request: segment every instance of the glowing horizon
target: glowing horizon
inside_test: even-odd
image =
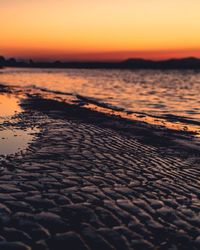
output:
[[[173,57],[184,57],[191,56],[200,57],[200,20],[199,18],[200,0],[171,0],[167,1],[161,0],[106,0],[72,0],[45,0],[41,1],[35,0],[2,0],[0,3],[0,14],[3,25],[3,29],[1,30],[0,53],[5,56],[9,56],[39,59],[45,59],[96,60],[119,60],[131,57],[140,57],[148,59],[163,59]]]

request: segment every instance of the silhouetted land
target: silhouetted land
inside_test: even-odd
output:
[[[42,62],[30,60],[29,61],[25,60],[19,60],[12,58],[7,59],[0,55],[0,67],[15,67],[38,68],[69,68],[102,69],[157,69],[200,69],[200,59],[191,57],[187,58],[179,59],[173,59],[158,61],[149,60],[141,59],[129,59],[119,62],[69,62],[71,61],[65,62],[58,61],[50,62],[51,61]]]

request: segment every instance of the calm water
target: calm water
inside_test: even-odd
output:
[[[19,100],[15,97],[11,95],[7,94],[0,94],[0,167],[1,165],[2,155],[14,154],[21,150],[25,150],[30,142],[32,141],[33,137],[33,132],[37,131],[32,129],[27,129],[25,130],[15,126],[8,126],[3,125],[8,121],[12,124],[12,122],[14,119],[13,117],[22,111],[19,105]]]
[[[104,103],[113,108],[122,108],[124,112],[142,113],[150,117],[158,117],[169,121],[173,119],[173,122],[182,122],[199,126],[200,120],[200,72],[188,71],[164,71],[142,70],[133,71],[127,70],[97,70],[63,69],[56,70],[54,69],[3,69],[0,75],[0,83],[12,85],[19,85],[24,87],[33,86],[47,89],[50,91],[60,91],[66,93],[70,93],[73,95],[80,95],[94,100],[100,103]]]

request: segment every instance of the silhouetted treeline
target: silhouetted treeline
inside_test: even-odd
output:
[[[96,69],[200,69],[200,59],[191,57],[190,58],[176,59],[172,59],[160,61],[147,60],[143,59],[129,59],[124,61],[118,62],[62,62],[58,61],[52,62],[37,62],[32,60],[26,61],[28,60],[19,60],[12,58],[7,59],[0,55],[0,67],[12,67],[35,68],[73,68]]]

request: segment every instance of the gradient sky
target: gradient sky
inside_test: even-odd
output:
[[[7,56],[42,58],[75,59],[122,59],[128,57],[140,57],[156,59],[172,57],[196,56],[200,57],[200,20],[199,16],[200,6],[200,0],[94,0],[0,0],[0,19],[1,25],[0,54]]]

